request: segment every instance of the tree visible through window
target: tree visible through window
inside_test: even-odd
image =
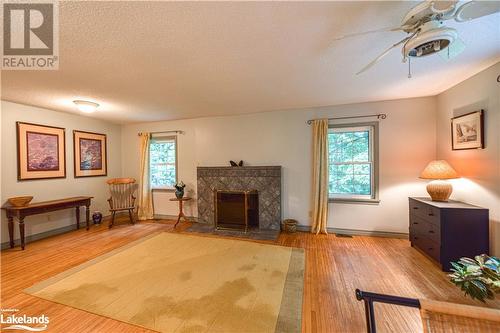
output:
[[[329,154],[329,194],[330,198],[347,199],[375,199],[374,172],[374,155],[373,150],[374,126],[357,126],[355,127],[331,127],[328,134]]]
[[[176,141],[175,137],[171,137],[167,138],[153,138],[150,143],[150,169],[151,185],[152,189],[173,188],[176,182]]]

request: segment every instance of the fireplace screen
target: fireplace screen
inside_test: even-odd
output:
[[[218,229],[241,229],[247,231],[252,227],[258,227],[259,223],[258,200],[258,193],[256,190],[246,191],[237,191],[215,190],[215,227]]]

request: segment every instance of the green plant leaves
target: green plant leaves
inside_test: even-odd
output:
[[[486,299],[494,299],[496,293],[500,293],[500,260],[495,257],[490,257],[484,254],[475,257],[474,259],[464,257],[459,259],[457,262],[451,262],[452,268],[452,272],[449,276],[452,283],[461,288],[467,297],[468,294],[472,299],[476,299],[484,303]]]

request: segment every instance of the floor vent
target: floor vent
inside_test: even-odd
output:
[[[353,237],[352,235],[344,234],[335,233],[336,238],[337,237],[346,238],[353,238]]]

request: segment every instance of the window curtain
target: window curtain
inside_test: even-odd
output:
[[[312,122],[313,136],[313,168],[312,187],[313,191],[312,196],[312,227],[311,232],[317,234],[322,233],[327,234],[328,199],[328,119],[319,119]]]
[[[149,152],[150,140],[151,136],[150,133],[142,133],[140,136],[141,145],[140,176],[139,186],[138,209],[138,220],[144,220],[153,219],[154,217],[152,195],[150,180]]]

